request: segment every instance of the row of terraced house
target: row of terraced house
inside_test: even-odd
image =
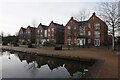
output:
[[[49,26],[44,25],[40,23],[37,28],[29,26],[26,28],[21,27],[19,31],[19,41],[21,44],[26,43],[33,43],[39,45],[41,44],[42,45],[46,42],[51,42],[55,44],[73,45],[84,46],[88,45],[99,46],[103,46],[111,42],[110,38],[109,40],[108,31],[108,27],[105,22],[98,17],[97,17],[95,13],[93,13],[91,17],[88,20],[79,22],[75,20],[74,19],[72,16],[65,26],[62,24],[54,23],[52,20],[51,23],[50,22]]]

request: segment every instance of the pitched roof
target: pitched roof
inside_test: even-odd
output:
[[[87,24],[88,20],[84,21],[82,21],[77,24],[81,25],[79,26]]]
[[[88,22],[91,18],[95,16],[97,18],[103,22],[104,22],[102,19],[97,16],[96,15],[95,11],[90,18],[89,17]]]
[[[27,29],[22,27],[20,28],[24,31]]]
[[[58,27],[62,29],[64,29],[64,28],[63,24],[54,23],[52,20],[50,24],[54,24],[57,28]]]
[[[33,32],[34,32],[38,29],[37,28],[29,26],[26,28],[28,28]]]
[[[28,28],[33,29],[38,29],[34,27],[31,27],[29,24],[28,27]]]
[[[41,23],[37,26],[40,27],[40,25],[43,29],[47,29],[49,27],[45,25],[41,25],[43,24]]]

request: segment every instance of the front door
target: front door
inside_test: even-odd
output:
[[[99,39],[95,39],[94,42],[94,46],[100,46],[100,40]]]

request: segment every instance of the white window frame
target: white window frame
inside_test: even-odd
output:
[[[94,31],[94,38],[100,38],[100,32],[98,31]]]
[[[100,39],[94,39],[94,46],[100,46]],[[96,42],[95,41],[96,41]],[[96,43],[97,42],[97,43]]]
[[[99,30],[100,28],[100,23],[95,23],[94,26],[94,30]]]

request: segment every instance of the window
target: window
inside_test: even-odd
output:
[[[41,32],[42,34],[42,29]]]
[[[94,34],[94,38],[100,38],[100,32],[99,31],[95,31]]]
[[[89,22],[88,27],[89,28],[91,28],[91,24]]]
[[[74,33],[74,37],[78,36],[77,35],[75,31]]]
[[[53,33],[54,32],[54,28],[52,28]]]
[[[71,39],[68,39],[68,45],[72,44],[71,43]]]
[[[50,32],[50,29],[48,29],[48,32]]]
[[[50,36],[50,34],[47,35]]]
[[[74,40],[74,43],[76,43],[76,37]]]
[[[91,43],[91,39],[88,39],[88,43]]]
[[[73,28],[76,29],[76,27]]]
[[[71,27],[69,26],[66,28],[71,29]]]
[[[23,34],[23,32],[20,33]]]
[[[30,34],[30,31],[28,31],[28,34]]]
[[[42,38],[42,33],[41,36]]]
[[[54,37],[54,34],[52,34],[52,37]]]
[[[95,30],[99,30],[100,28],[100,24],[99,23],[95,23],[94,26],[94,27]]]
[[[39,29],[38,32],[39,34]]]
[[[88,30],[88,36],[92,35],[91,34],[90,30],[89,32]]]
[[[94,46],[100,46],[100,39],[94,39]]]
[[[47,30],[45,30],[44,35],[46,38],[47,36]]]
[[[80,34],[81,36],[85,35],[85,27],[81,27],[80,25]]]
[[[83,32],[83,30],[81,26],[80,27],[80,32]]]
[[[69,25],[68,27],[68,37],[72,36],[71,35],[71,29]]]
[[[52,32],[54,35],[54,28],[52,28]]]
[[[54,39],[54,35],[53,33],[51,38]]]

